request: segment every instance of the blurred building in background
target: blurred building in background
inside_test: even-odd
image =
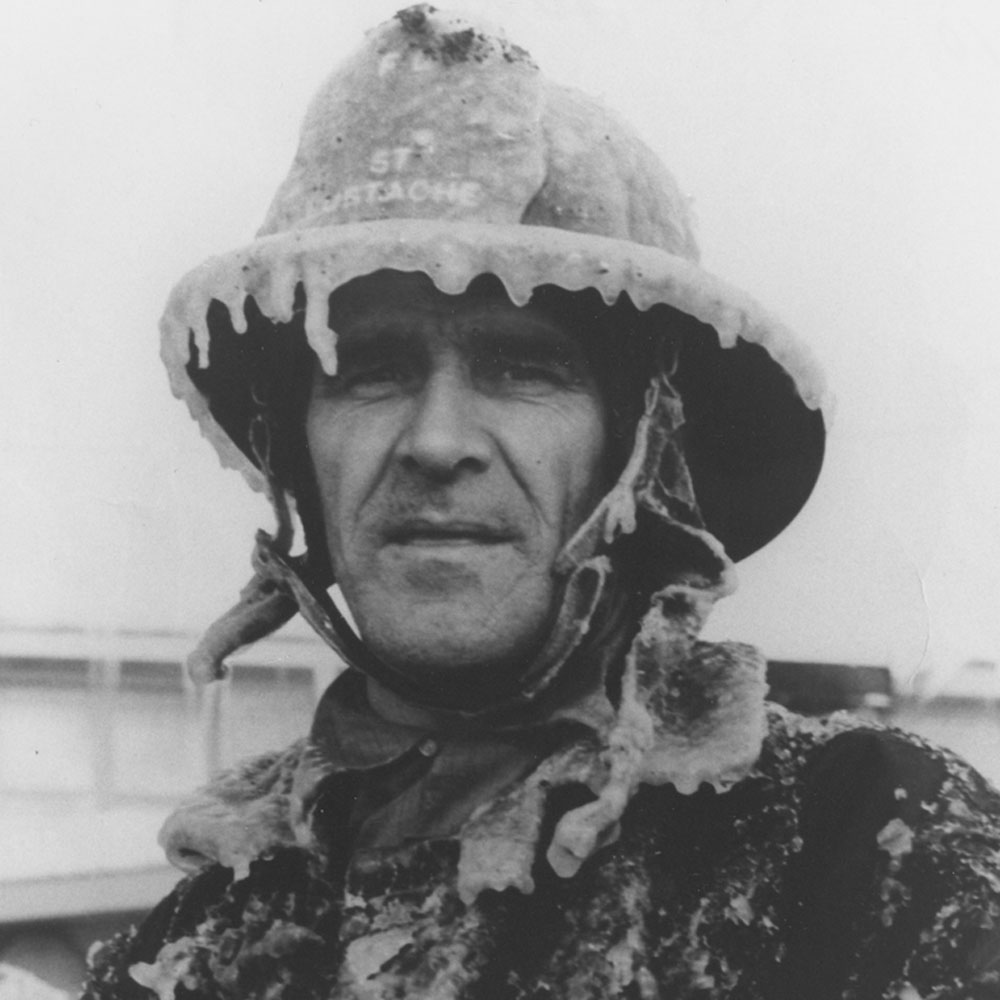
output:
[[[285,745],[307,732],[318,694],[336,674],[337,663],[327,648],[309,638],[273,638],[234,658],[234,671],[229,681],[197,690],[181,665],[197,640],[191,635],[0,630],[0,937],[0,962],[28,970],[71,993],[82,978],[89,944],[125,928],[172,888],[179,874],[166,864],[155,836],[171,806],[206,780],[211,772],[239,758]]]

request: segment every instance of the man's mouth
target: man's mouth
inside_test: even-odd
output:
[[[448,518],[420,518],[407,519],[388,528],[384,536],[387,544],[436,547],[463,545],[498,545],[512,540],[513,534],[509,529],[499,524],[489,521]]]

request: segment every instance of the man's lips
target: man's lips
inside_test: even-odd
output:
[[[509,528],[493,521],[456,518],[421,518],[407,519],[389,526],[383,534],[386,543],[393,545],[438,546],[469,544],[496,545],[511,541],[516,536]]]

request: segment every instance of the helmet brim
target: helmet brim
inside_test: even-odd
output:
[[[686,415],[685,452],[705,524],[735,561],[748,556],[780,533],[803,507],[817,481],[823,457],[825,385],[818,366],[803,343],[748,296],[689,261],[654,247],[590,234],[539,226],[390,219],[290,231],[258,239],[245,248],[211,259],[187,274],[173,290],[161,323],[162,352],[174,394],[183,399],[226,465],[238,467],[256,489],[265,489],[264,478],[252,462],[245,437],[220,424],[218,404],[210,404],[190,375],[192,355],[203,368],[212,364],[211,342],[220,322],[237,334],[247,329],[247,298],[254,299],[254,310],[276,324],[292,324],[297,302],[305,302],[305,334],[327,371],[336,367],[336,334],[327,326],[329,294],[349,280],[385,269],[426,273],[443,293],[460,294],[479,275],[491,274],[501,281],[514,304],[525,305],[537,287],[552,284],[571,292],[593,287],[610,306],[624,294],[643,312],[664,304],[698,321],[685,326],[673,381],[683,397]]]

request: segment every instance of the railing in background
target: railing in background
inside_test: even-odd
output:
[[[888,719],[893,706],[895,691],[889,667],[881,666],[851,665],[819,662],[769,661],[767,668],[769,698],[800,714],[809,715],[820,715],[844,709],[881,721]]]
[[[182,665],[195,637],[172,635],[106,634],[9,630],[0,634],[0,794],[93,798],[99,808],[113,803],[172,800],[204,782],[212,771],[241,757],[282,746],[306,732],[317,697],[339,669],[334,655],[317,641],[292,637],[268,639],[234,657],[232,679],[198,689],[188,678]]]

